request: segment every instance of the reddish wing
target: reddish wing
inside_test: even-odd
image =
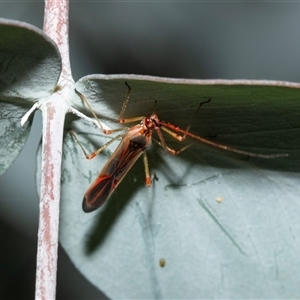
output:
[[[94,181],[85,194],[83,201],[83,210],[86,212],[91,212],[103,205],[127,173],[132,166],[151,143],[151,131],[145,130],[143,126],[140,124],[131,128],[123,138],[116,150],[107,162],[95,181]]]

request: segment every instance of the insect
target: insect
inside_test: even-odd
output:
[[[175,139],[181,142],[188,136],[194,139],[209,145],[225,150],[253,157],[267,158],[271,158],[287,156],[287,154],[275,154],[267,155],[240,150],[217,143],[206,139],[189,132],[193,121],[200,109],[202,105],[211,101],[210,99],[200,103],[191,121],[186,130],[184,130],[170,123],[160,120],[155,110],[149,117],[141,116],[132,118],[122,119],[130,96],[131,88],[127,82],[125,83],[128,90],[119,116],[116,122],[121,124],[140,121],[140,123],[131,127],[125,127],[112,130],[104,129],[85,96],[75,89],[76,92],[87,106],[97,121],[101,130],[106,134],[110,134],[122,130],[127,130],[125,134],[119,134],[94,152],[88,155],[80,142],[72,130],[70,132],[80,146],[87,159],[92,159],[112,143],[121,137],[121,141],[113,154],[108,160],[96,179],[88,189],[84,196],[82,208],[84,212],[91,212],[102,206],[107,200],[140,156],[143,156],[145,171],[145,178],[146,186],[150,187],[152,183],[149,169],[147,156],[145,150],[152,144],[152,134],[154,130],[157,134],[159,139],[158,144],[168,152],[173,155],[178,155],[192,145],[190,144],[178,150],[174,150],[167,145],[163,136],[162,130]]]

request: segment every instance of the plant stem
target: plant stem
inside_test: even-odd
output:
[[[43,116],[42,164],[40,199],[40,210],[38,236],[37,265],[36,274],[36,286],[35,299],[55,299],[56,291],[57,258],[59,219],[60,189],[62,151],[63,132],[65,116],[68,109],[64,99],[65,92],[72,87],[74,83],[71,73],[69,57],[68,32],[68,22],[69,4],[68,0],[63,0],[57,1],[45,0],[44,32],[55,41],[59,49],[62,59],[62,72],[58,81],[59,88],[47,101],[43,101],[41,108]]]
[[[44,26],[43,31],[57,44],[62,60],[62,70],[61,75],[59,80],[59,84],[63,86],[68,85],[69,87],[73,86],[74,82],[71,72],[71,68],[69,56],[69,0],[63,0],[57,1],[49,0],[45,0],[44,21]]]

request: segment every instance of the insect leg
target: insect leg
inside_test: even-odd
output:
[[[126,107],[128,103],[130,95],[131,89],[131,88],[127,82],[125,82],[125,84],[128,88],[127,94],[123,103],[122,108],[119,115],[118,120],[117,118],[116,122],[121,124],[124,123],[129,123],[139,121],[143,119],[144,117],[145,116],[140,116],[136,117],[123,119],[123,115],[126,109]]]
[[[179,128],[174,125],[162,122],[160,122],[164,125],[160,127],[176,139],[180,141],[183,141],[179,138],[182,137],[170,130],[173,130],[182,133],[188,136],[201,142],[217,148],[236,153],[252,157],[256,157],[268,159],[276,158],[281,157],[285,157],[290,156],[286,153],[272,154],[265,154],[255,153],[237,149],[232,147],[220,144],[209,140],[186,131]]]
[[[173,131],[172,130],[178,131],[179,128],[176,126],[172,124],[167,124],[164,122],[160,122],[164,125],[161,126],[161,129],[168,133],[171,136],[179,141],[181,141],[185,140],[186,136],[186,135],[190,135],[188,134],[194,120],[200,109],[202,105],[210,102],[211,100],[212,99],[208,99],[208,100],[201,102],[198,107],[195,113],[186,129],[186,130],[179,131],[183,133],[183,135],[180,135]],[[170,127],[173,130],[168,129],[166,126]]]
[[[182,141],[188,136],[206,144],[210,145],[214,147],[222,149],[227,151],[236,153],[252,157],[256,157],[268,159],[280,157],[287,157],[288,155],[287,153],[271,154],[263,154],[250,152],[241,150],[231,147],[227,146],[211,141],[199,136],[193,134],[189,132],[190,129],[194,120],[202,105],[211,101],[211,99],[208,99],[208,100],[200,103],[196,112],[186,130],[181,129],[178,127],[172,124],[166,123],[161,121],[161,125],[162,125],[160,128],[179,141]],[[186,149],[189,145],[176,152],[175,150],[175,154],[178,154]],[[163,146],[167,151],[171,153],[172,152],[168,151],[173,149],[167,149],[165,144],[165,146]],[[175,132],[179,132],[183,134],[182,136]],[[160,136],[160,140],[162,141],[162,139]]]
[[[75,88],[75,92],[79,95],[82,100],[86,105],[96,120],[98,124],[100,129],[101,129],[104,134],[110,134],[111,132],[111,130],[109,130],[105,129],[96,115],[90,104],[84,95],[81,93],[76,89]]]
[[[92,154],[87,154],[87,153],[84,148],[82,144],[79,140],[78,138],[72,130],[69,130],[70,133],[79,145],[83,152],[86,158],[90,160],[91,159],[92,159],[96,156],[111,144],[118,139],[123,137],[125,135],[119,135],[113,138],[97,150],[91,153]]]
[[[75,88],[75,91],[80,97],[84,103],[85,103],[92,114],[96,121],[96,123],[103,133],[108,135],[119,131],[127,130],[129,129],[128,127],[124,127],[113,129],[105,129],[103,125],[101,123],[91,106],[89,102],[84,95],[77,90]]]
[[[151,180],[150,174],[148,160],[147,155],[145,150],[143,154],[143,159],[145,171],[146,186],[149,187],[150,187],[152,183],[152,178]]]
[[[160,130],[161,129],[157,129],[157,133],[159,137],[160,141],[159,141],[154,138],[151,138],[157,143],[169,153],[173,155],[177,155],[184,151],[192,145],[192,144],[187,145],[178,150],[173,149],[169,147],[168,147],[162,134]],[[169,132],[173,133],[172,131]],[[173,136],[172,133],[171,136]]]
[[[118,120],[121,120],[126,109],[126,107],[128,103],[130,95],[131,89],[131,88],[127,82],[125,82],[125,84],[128,88],[127,94],[124,100],[121,110],[119,115]]]

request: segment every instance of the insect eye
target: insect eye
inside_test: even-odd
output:
[[[145,123],[147,126],[151,124],[152,122],[152,120],[148,117],[146,118],[145,119]]]

